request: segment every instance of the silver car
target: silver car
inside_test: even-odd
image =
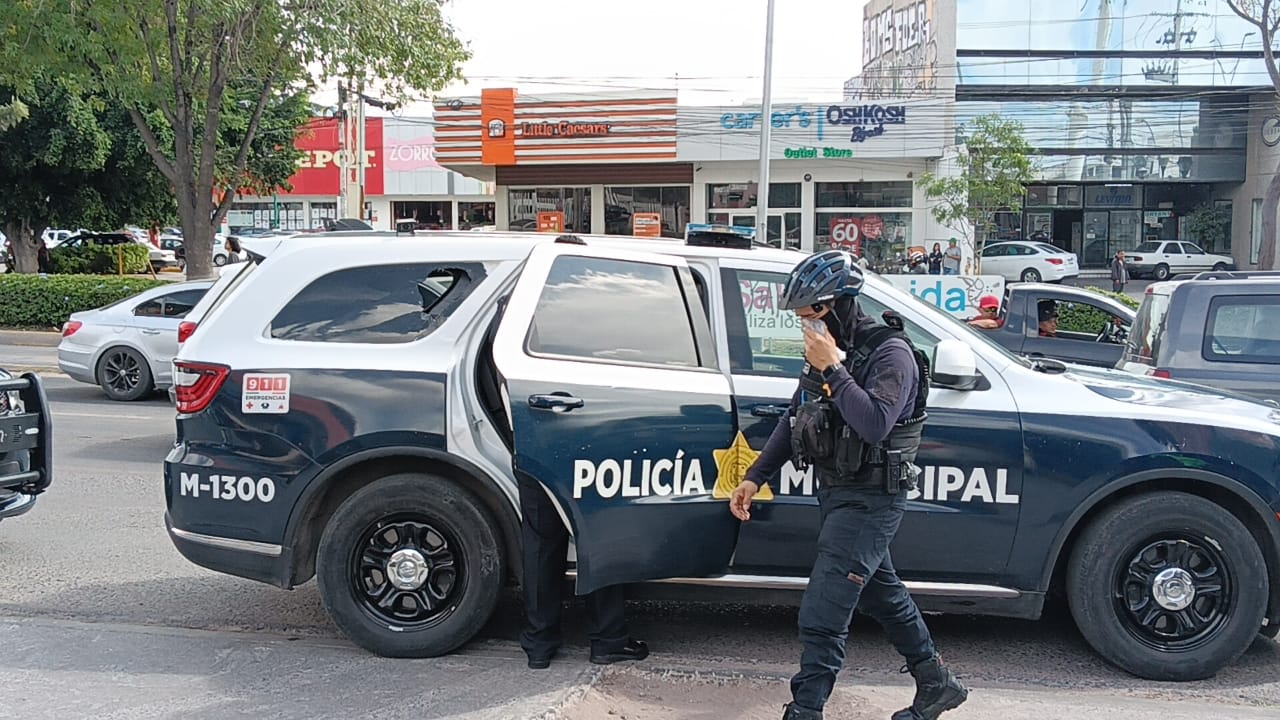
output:
[[[81,382],[100,385],[110,400],[131,401],[143,398],[155,390],[168,388],[172,382],[171,360],[178,350],[178,325],[214,283],[211,279],[173,284],[151,289],[104,307],[72,314],[63,326],[62,339],[57,349],[59,369],[70,377]]]

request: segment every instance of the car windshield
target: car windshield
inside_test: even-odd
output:
[[[1154,242],[1148,241],[1140,244],[1131,252],[1136,253],[1154,253],[1158,252],[1161,246],[1161,242]]]
[[[957,329],[958,339],[971,343],[979,343],[995,352],[1024,367],[1032,367],[1027,359],[1012,352],[997,343],[984,333],[990,332],[973,327],[966,322],[943,310],[933,303],[899,289],[885,282],[877,283],[878,288],[898,302],[890,304],[891,308],[894,304],[901,306],[907,302],[904,298],[909,298],[917,303],[917,307],[925,308],[925,312],[942,323],[949,323],[948,329]]]

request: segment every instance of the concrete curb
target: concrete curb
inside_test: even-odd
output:
[[[13,330],[6,330],[0,329],[0,345],[34,346],[43,347],[56,347],[61,342],[61,334],[57,331]]]
[[[68,376],[56,367],[31,366],[17,365],[10,366],[0,363],[0,368],[11,374],[16,376],[26,373],[33,373],[42,376],[56,376],[60,378],[68,378]]]

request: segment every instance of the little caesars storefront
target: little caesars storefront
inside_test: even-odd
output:
[[[875,264],[891,261],[895,255],[945,242],[952,234],[933,220],[917,180],[943,153],[950,104],[932,99],[859,104],[844,103],[775,106],[771,114],[770,181],[768,209],[768,241],[810,251],[836,247],[852,250]],[[678,115],[677,157],[694,165],[692,215],[708,222],[755,226],[756,216],[760,123],[765,121],[758,106],[723,106],[715,107],[680,107]]]

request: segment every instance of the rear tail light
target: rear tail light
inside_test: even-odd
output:
[[[1047,262],[1054,265],[1063,265],[1064,261],[1063,259],[1050,257],[1051,258],[1046,258]]]
[[[226,366],[186,361],[173,361],[173,382],[176,400],[177,412],[183,414],[192,414],[202,412],[217,394],[228,376],[229,370]]]
[[[1168,370],[1164,369],[1156,369],[1151,373],[1154,377],[1166,379],[1170,379],[1172,378],[1171,374]]]
[[[79,330],[84,324],[80,321],[70,320],[64,324],[62,331],[62,337],[69,337]]]
[[[178,342],[183,343],[193,335],[198,326],[196,322],[184,321],[178,325]]]

